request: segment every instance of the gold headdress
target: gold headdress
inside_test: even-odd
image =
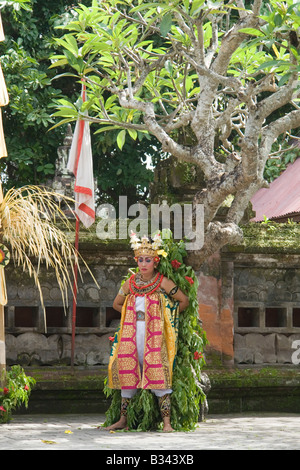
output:
[[[158,250],[162,243],[161,237],[159,233],[154,236],[153,241],[150,241],[148,237],[144,235],[140,240],[134,232],[131,232],[130,236],[131,240],[131,246],[134,251],[135,257],[142,256],[146,256],[155,257],[159,259],[158,254]]]

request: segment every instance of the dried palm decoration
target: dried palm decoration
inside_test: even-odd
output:
[[[0,264],[1,262],[1,250],[4,257],[7,252],[5,245],[7,243],[13,261],[32,277],[39,291],[41,302],[44,312],[44,319],[46,328],[45,310],[42,290],[39,279],[39,267],[42,262],[54,270],[61,293],[64,307],[67,305],[69,288],[73,289],[74,266],[78,261],[79,255],[71,241],[66,238],[66,231],[73,231],[71,224],[57,201],[58,196],[61,203],[67,204],[69,211],[72,199],[62,196],[51,190],[37,186],[29,185],[18,188],[13,188],[7,191],[0,203],[0,242],[4,243],[0,248]],[[4,276],[3,269],[0,269],[0,282],[4,283],[0,291],[6,292]]]

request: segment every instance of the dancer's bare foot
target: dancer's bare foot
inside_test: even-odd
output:
[[[171,425],[170,420],[170,418],[169,417],[165,417],[163,420],[163,432],[173,432],[174,430]]]
[[[112,431],[119,430],[127,428],[127,418],[125,416],[121,416],[120,420],[110,426],[106,427],[105,429],[109,431]]]

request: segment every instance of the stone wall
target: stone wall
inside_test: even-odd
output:
[[[211,257],[197,274],[199,281],[199,317],[209,342],[206,348],[206,358],[208,366],[213,368],[228,366],[287,365],[295,367],[292,358],[294,340],[300,340],[300,254],[259,253],[228,249]],[[37,290],[31,279],[23,275],[11,262],[5,269],[8,292],[8,304],[5,308],[6,342],[7,365],[18,363],[24,366],[70,365],[71,354],[72,312],[72,293],[65,313],[54,276],[50,271],[41,270],[41,280],[46,308],[47,332]],[[109,339],[118,327],[120,314],[112,309],[112,304],[123,278],[135,264],[127,243],[100,242],[95,236],[82,234],[80,250],[99,284],[98,289],[88,271],[83,268],[83,281],[79,280],[74,364],[81,366],[107,366],[111,344]]]
[[[235,256],[234,289],[234,316],[235,332],[234,339],[235,361],[239,364],[292,364],[293,346],[294,341],[300,340],[300,259],[299,255],[268,254],[244,255]]]
[[[238,251],[233,252],[224,250],[221,254],[211,257],[198,275],[200,284],[199,291],[199,315],[209,342],[206,353],[207,362],[210,367],[237,366],[259,366],[264,365],[297,367],[299,360],[296,351],[300,349],[300,255],[296,253],[292,254],[279,254],[275,252],[268,254]]]
[[[44,319],[44,313],[41,307],[38,291],[35,287],[32,279],[23,275],[19,269],[10,264],[6,268],[6,278],[8,294],[8,303],[5,309],[6,341],[6,360],[8,365],[18,363],[24,366],[69,365],[71,358],[72,316],[72,294],[70,288],[69,305],[64,308],[54,275],[49,271],[41,269],[40,277],[46,309],[46,325]],[[81,251],[100,287],[98,288],[86,268],[82,267],[83,280],[78,279],[77,315],[74,364],[81,366],[106,365],[109,358],[111,343],[109,339],[115,332],[119,324],[120,313],[113,310],[112,303],[118,291],[123,278],[134,264],[131,253],[117,248],[111,251],[106,245],[100,246],[94,241],[85,244]]]

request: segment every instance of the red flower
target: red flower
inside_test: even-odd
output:
[[[115,338],[111,336],[109,338],[110,341],[114,341]]]
[[[6,395],[9,393],[9,389],[5,387],[3,389],[3,394]]]
[[[197,351],[195,351],[194,354],[194,360],[197,360],[202,359],[202,353],[200,353]]]
[[[0,406],[0,411],[6,412],[6,411],[3,406]]]
[[[195,283],[194,282],[192,278],[188,276],[185,276],[185,278],[191,285]]]
[[[28,385],[25,385],[24,388],[27,392],[29,389]]]
[[[174,269],[178,269],[181,265],[183,263],[181,263],[175,259],[176,260],[172,260],[171,263],[171,264]]]

